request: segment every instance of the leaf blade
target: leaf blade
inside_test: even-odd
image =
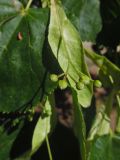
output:
[[[74,27],[71,23],[66,16],[62,7],[62,6],[53,0],[52,0],[51,7],[51,18],[49,28],[49,33],[48,37],[49,43],[53,52],[53,53],[58,61],[58,62],[63,70],[68,76],[68,80],[69,80],[72,87],[76,88],[75,85],[75,80],[78,82],[81,74],[85,74],[89,76],[86,65],[84,59],[84,50],[78,33]],[[92,92],[92,82],[89,82],[91,83],[87,86],[81,91],[75,90],[79,92],[78,93],[79,102],[83,107],[87,107],[89,106],[91,102]],[[83,98],[80,97],[83,95],[84,95],[87,94],[87,96]],[[72,80],[71,78],[72,76]]]

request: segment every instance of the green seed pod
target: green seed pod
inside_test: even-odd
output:
[[[84,84],[87,85],[90,83],[90,78],[88,76],[84,75],[81,77]]]
[[[58,81],[58,76],[55,74],[51,74],[50,77],[51,81],[56,82]]]
[[[59,88],[62,90],[67,88],[68,84],[66,80],[59,80]]]
[[[94,86],[98,88],[102,87],[102,83],[98,80],[95,80],[94,82]]]
[[[84,89],[85,86],[84,83],[79,81],[80,82],[76,83],[76,87],[79,91],[80,90]]]

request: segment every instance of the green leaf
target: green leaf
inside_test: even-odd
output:
[[[101,22],[100,9],[100,4],[99,0],[70,0],[72,1],[66,0],[64,0],[62,1],[66,11],[67,15],[79,31],[80,34],[83,41],[88,40],[86,41],[91,41],[95,42],[97,35],[100,31],[102,26]],[[92,13],[91,11],[92,9]]]
[[[13,143],[15,140],[22,126],[22,124],[20,124],[18,128],[10,133],[7,133],[7,130],[4,130],[2,126],[0,126],[0,159],[3,160],[9,160],[10,158],[10,153]],[[10,130],[10,125],[9,128]]]
[[[93,142],[91,146],[91,150],[89,155],[88,160],[119,160],[120,158],[120,154],[119,150],[120,146],[120,135],[118,134],[119,135],[115,134],[117,135],[113,134],[114,135],[109,134],[107,135],[106,135],[96,138]]]
[[[117,105],[117,121],[116,128],[116,132],[120,133],[120,95],[118,95],[120,94],[116,95]]]
[[[0,23],[2,23],[0,27],[0,84],[0,111],[13,111],[17,109],[27,103],[37,95],[37,92],[39,97],[43,94],[43,90],[44,82],[48,77],[46,73],[46,70],[43,64],[42,50],[44,41],[45,33],[48,17],[48,9],[30,9],[26,12],[23,10],[19,9],[19,11],[15,12],[15,8],[12,1],[7,2],[3,3],[4,1],[0,2],[0,7],[6,8],[4,11],[4,15],[8,14],[9,20],[7,19],[3,24],[0,18]],[[11,15],[14,11],[17,15],[11,18]],[[3,13],[0,9],[0,17],[2,17]],[[9,4],[10,5],[12,9],[9,8]],[[19,1],[14,1],[17,3]],[[7,12],[10,11],[10,14]],[[50,87],[53,88],[53,86]]]
[[[106,138],[106,144],[103,144],[102,137],[104,137],[110,135],[111,138],[112,136],[112,130],[110,126],[110,122],[111,122],[109,117],[112,109],[114,100],[115,92],[116,91],[112,90],[109,95],[104,101],[104,103],[98,106],[98,109],[96,117],[94,122],[92,126],[89,134],[87,143],[88,147],[88,154],[89,152],[88,160],[95,160],[104,159],[104,157],[108,159],[113,160],[113,159],[110,154],[112,154],[107,152],[109,152],[109,148],[111,149],[111,144],[109,143],[109,139],[107,140]],[[113,151],[110,151],[113,155],[114,154]],[[100,153],[98,155],[98,149]],[[94,151],[94,156],[93,154]],[[107,154],[109,155],[106,155]],[[110,158],[109,156],[110,155]]]
[[[120,89],[120,69],[114,64],[105,57],[103,56],[101,56],[92,51],[86,50],[85,48],[85,52],[88,57],[92,60],[93,60],[94,63],[97,64],[100,69],[99,72],[99,77],[104,87],[114,88],[118,89],[116,91]]]
[[[112,90],[109,95],[108,95],[104,101],[104,102],[101,101],[100,105],[96,107],[98,107],[98,110],[93,124],[90,131],[88,138],[89,141],[94,139],[95,137],[109,134],[111,130],[110,125],[110,115],[113,105],[114,100],[115,92],[116,91]]]
[[[120,115],[119,115],[116,128],[116,131],[120,133]]]
[[[82,160],[86,160],[87,156],[86,158],[87,155],[86,154],[86,131],[84,119],[81,106],[78,104],[78,101],[76,97],[77,97],[76,94],[76,93],[73,89],[72,92],[73,97],[74,111],[74,130],[75,134],[78,139],[80,147],[80,151],[82,156]]]
[[[118,153],[118,149],[120,146],[120,134],[116,134],[112,133],[112,131],[110,127],[110,119],[108,116],[110,113],[113,105],[115,92],[113,91],[112,91],[109,96],[108,98],[107,96],[106,103],[102,106],[103,107],[99,106],[99,112],[97,113],[95,121],[91,129],[90,134],[88,140],[88,146],[89,144],[88,150],[89,148],[88,160],[102,160],[100,159],[107,160],[105,159],[114,160],[119,160],[120,156],[119,151]],[[120,131],[118,130],[117,130],[118,132]]]
[[[51,105],[51,100],[47,98],[44,108],[43,112],[38,121],[33,134],[32,143],[32,149],[31,154],[35,153],[42,144],[46,138],[46,137],[54,128],[56,124],[56,117],[54,109],[53,103],[53,101]]]
[[[0,3],[0,26],[8,20],[9,20],[18,14],[20,10],[21,10],[23,6],[22,5],[19,1],[15,0],[1,0]]]
[[[51,2],[51,12],[49,29],[49,33],[48,37],[49,43],[53,52],[53,53],[58,61],[58,62],[60,66],[67,75],[70,82],[70,85],[74,88],[75,88],[78,94],[78,98],[79,102],[82,106],[87,107],[89,106],[91,102],[92,92],[92,82],[88,85],[86,85],[84,89],[80,91],[79,92],[76,88],[76,82],[74,81],[79,81],[79,77],[80,77],[82,73],[83,75],[85,74],[89,76],[84,59],[84,52],[81,40],[78,33],[74,27],[71,23],[66,16],[62,7],[59,3],[53,0]]]
[[[71,12],[72,15],[79,16],[80,12],[81,12],[81,8],[82,8],[85,2],[85,0],[70,0],[72,1],[66,0],[62,0],[62,3],[64,7],[66,12],[68,15],[68,17]],[[75,18],[77,18],[76,16]]]
[[[100,10],[100,4],[99,0],[86,0],[84,5],[80,13],[80,17],[79,28],[82,40],[84,41],[88,40],[86,41],[91,41],[95,42],[97,35],[100,31],[102,27],[101,21]]]
[[[50,0],[41,0],[42,6],[44,8],[50,5]]]
[[[106,114],[105,113],[105,106],[103,105],[101,106],[99,106],[99,110],[96,115],[95,119],[90,131],[88,138],[89,141],[93,140],[96,136],[100,136],[108,134],[110,131],[110,120]]]

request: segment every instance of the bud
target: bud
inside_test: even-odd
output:
[[[94,82],[94,86],[98,88],[102,87],[102,83],[98,80],[95,80]]]
[[[66,89],[68,85],[67,81],[65,80],[59,80],[59,86],[61,90]]]
[[[55,74],[51,74],[50,77],[51,81],[56,82],[58,81],[58,76]]]
[[[79,81],[80,82],[76,83],[76,87],[79,91],[80,90],[84,89],[85,86],[84,83]]]
[[[81,77],[84,84],[88,85],[90,82],[90,78],[88,76],[84,75]]]

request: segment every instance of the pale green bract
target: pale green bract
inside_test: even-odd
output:
[[[32,154],[37,151],[37,150],[42,144],[48,135],[54,127],[53,126],[54,122],[55,123],[54,119],[55,117],[53,109],[51,109],[55,106],[51,106],[49,99],[47,98],[44,108],[43,114],[40,117],[38,121],[33,134],[32,143],[32,149],[31,154]]]
[[[80,151],[82,159],[82,160],[86,160],[87,158],[86,143],[86,130],[84,118],[82,111],[82,107],[78,104],[78,101],[75,90],[72,90],[73,101],[74,107],[74,114],[75,114],[73,127],[74,129],[75,136],[77,137],[79,143]]]
[[[59,1],[51,0],[51,5],[50,9],[51,13],[50,18],[49,33],[48,37],[49,43],[53,52],[53,53],[58,61],[59,64],[63,70],[68,76],[68,80],[69,80],[71,86],[75,89],[76,89],[79,103],[84,107],[88,107],[90,105],[92,96],[92,82],[88,85],[86,85],[84,89],[80,91],[79,92],[76,88],[76,84],[75,80],[78,81],[79,81],[79,77],[81,74],[85,74],[89,76],[84,59],[84,51],[81,40],[79,34],[75,28],[66,16],[64,11],[60,3],[57,2]]]

